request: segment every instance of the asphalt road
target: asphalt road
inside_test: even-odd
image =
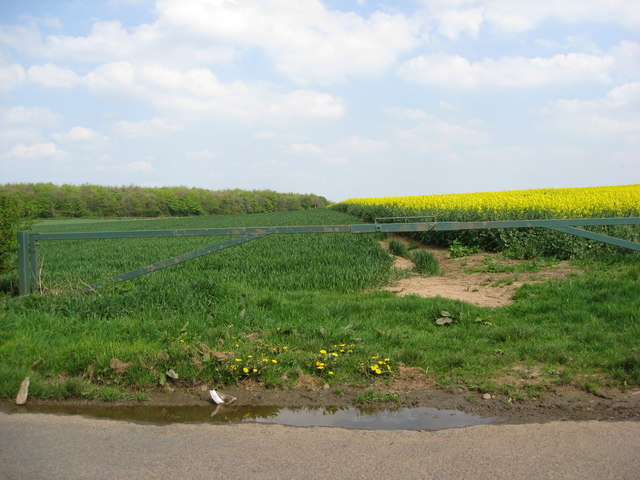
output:
[[[487,425],[436,431],[369,431],[314,427],[306,428],[251,424],[232,425],[178,424],[161,426],[70,416],[0,413],[0,480],[138,479],[142,480],[233,479],[505,479],[640,479],[640,422],[561,422],[519,425]]]

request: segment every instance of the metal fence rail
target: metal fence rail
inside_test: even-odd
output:
[[[82,291],[90,291],[103,286],[127,280],[265,236],[275,234],[344,233],[358,234],[369,233],[393,233],[518,228],[544,228],[582,237],[634,250],[640,251],[640,243],[596,233],[576,227],[584,227],[610,225],[640,225],[640,217],[524,220],[461,222],[438,222],[432,217],[390,217],[377,219],[371,224],[295,226],[235,227],[227,228],[159,230],[97,232],[55,233],[18,232],[19,288],[20,296],[32,293],[34,286],[40,283],[38,263],[38,242],[48,240],[136,238],[234,235],[238,237],[124,273],[104,282],[95,283],[84,287]],[[419,218],[433,218],[433,221],[408,222]],[[382,219],[392,223],[381,223]]]

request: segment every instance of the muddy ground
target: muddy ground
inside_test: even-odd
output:
[[[607,421],[640,420],[640,390],[610,391],[595,395],[567,386],[550,388],[538,398],[514,401],[503,395],[495,395],[490,398],[480,393],[463,389],[443,389],[427,386],[423,388],[401,389],[386,385],[377,385],[380,391],[395,393],[404,399],[401,403],[381,403],[365,406],[391,409],[413,407],[429,407],[444,410],[457,410],[494,419],[494,423],[516,424],[571,420],[575,421],[594,420]],[[233,405],[242,406],[269,407],[273,406],[294,408],[309,407],[331,407],[342,408],[360,405],[356,401],[356,396],[363,390],[347,386],[340,390],[321,386],[289,389],[273,388],[267,389],[255,383],[241,384],[221,390],[237,398]],[[26,411],[56,411],[56,407],[77,408],[77,413],[81,413],[83,407],[102,407],[113,408],[137,406],[154,407],[198,407],[215,406],[209,396],[207,386],[198,389],[165,391],[152,393],[146,402],[116,402],[110,403],[82,400],[55,401],[31,399],[25,407],[16,407],[11,401],[0,402],[0,411],[14,410],[22,408]]]

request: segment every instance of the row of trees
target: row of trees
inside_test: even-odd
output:
[[[248,191],[239,189],[214,191],[199,188],[171,187],[144,188],[135,186],[115,187],[92,185],[55,185],[51,183],[37,183],[33,184],[8,184],[0,186],[0,193],[18,199],[31,216],[38,218],[65,217],[142,217],[208,215],[217,215],[295,210],[323,207],[329,203],[326,198],[312,194],[280,193],[269,190],[256,190]]]

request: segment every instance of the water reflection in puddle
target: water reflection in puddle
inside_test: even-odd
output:
[[[306,427],[316,426],[374,430],[436,430],[492,423],[490,419],[454,410],[443,410],[427,407],[389,409],[345,407],[303,407],[225,406],[221,407],[211,406],[164,407],[154,406],[54,406],[28,405],[23,407],[11,407],[10,412],[21,412],[80,415],[101,418],[158,424],[183,423],[205,423],[222,424],[245,423],[264,423]]]

